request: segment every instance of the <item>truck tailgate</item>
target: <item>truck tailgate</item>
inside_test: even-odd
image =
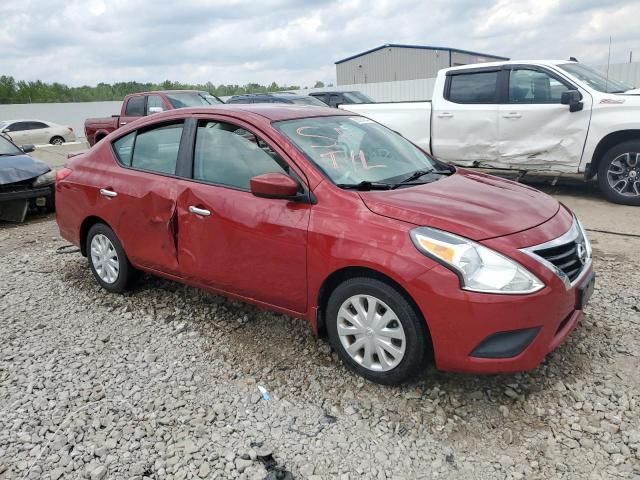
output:
[[[427,101],[422,101],[418,102],[403,102],[383,103],[361,104],[348,104],[340,105],[339,108],[344,110],[353,112],[372,119],[399,133],[428,152],[430,152],[431,112],[431,102]]]

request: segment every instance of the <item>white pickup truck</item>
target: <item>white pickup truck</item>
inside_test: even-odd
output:
[[[606,77],[600,73],[574,61],[510,61],[469,65],[441,70],[436,79],[432,101],[343,105],[339,107],[368,117],[398,132],[438,158],[461,166],[517,170],[523,172],[550,172],[560,174],[584,174],[585,181],[597,177],[602,193],[613,202],[640,206],[640,96],[629,87]]]

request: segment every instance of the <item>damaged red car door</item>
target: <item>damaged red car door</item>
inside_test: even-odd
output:
[[[183,121],[173,122],[131,132],[113,143],[114,154],[121,166],[114,166],[109,175],[100,175],[101,182],[99,192],[100,210],[116,228],[131,260],[152,269],[176,275],[179,273],[176,244],[177,227],[176,204],[180,185],[175,173],[183,126]]]
[[[209,117],[198,120],[194,148],[192,180],[181,182],[185,187],[178,199],[179,237],[179,262],[184,276],[197,282],[227,292],[285,308],[295,312],[304,312],[307,301],[306,258],[308,225],[311,205],[307,202],[298,202],[289,199],[259,198],[250,192],[250,179],[263,173],[280,172],[302,179],[302,174],[284,159],[285,155],[276,147],[265,142],[244,123],[224,121]]]

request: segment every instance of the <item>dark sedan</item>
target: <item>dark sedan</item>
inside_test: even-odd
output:
[[[26,154],[34,150],[34,145],[17,146],[5,136],[0,135],[0,220],[5,221],[22,222],[29,210],[54,210],[54,186],[55,178],[54,173],[48,165]]]

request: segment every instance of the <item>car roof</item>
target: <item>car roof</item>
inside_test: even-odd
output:
[[[30,118],[32,119],[14,119],[0,120],[0,123],[6,123],[25,122],[39,122],[51,125],[56,125],[52,122],[38,119]]]
[[[222,104],[209,107],[197,107],[185,108],[154,114],[152,118],[161,118],[165,116],[174,116],[179,112],[187,116],[191,114],[219,114],[228,115],[234,112],[241,112],[260,116],[272,121],[278,121],[312,117],[335,116],[359,116],[354,113],[327,107],[309,105],[287,104],[256,103],[254,104]]]

